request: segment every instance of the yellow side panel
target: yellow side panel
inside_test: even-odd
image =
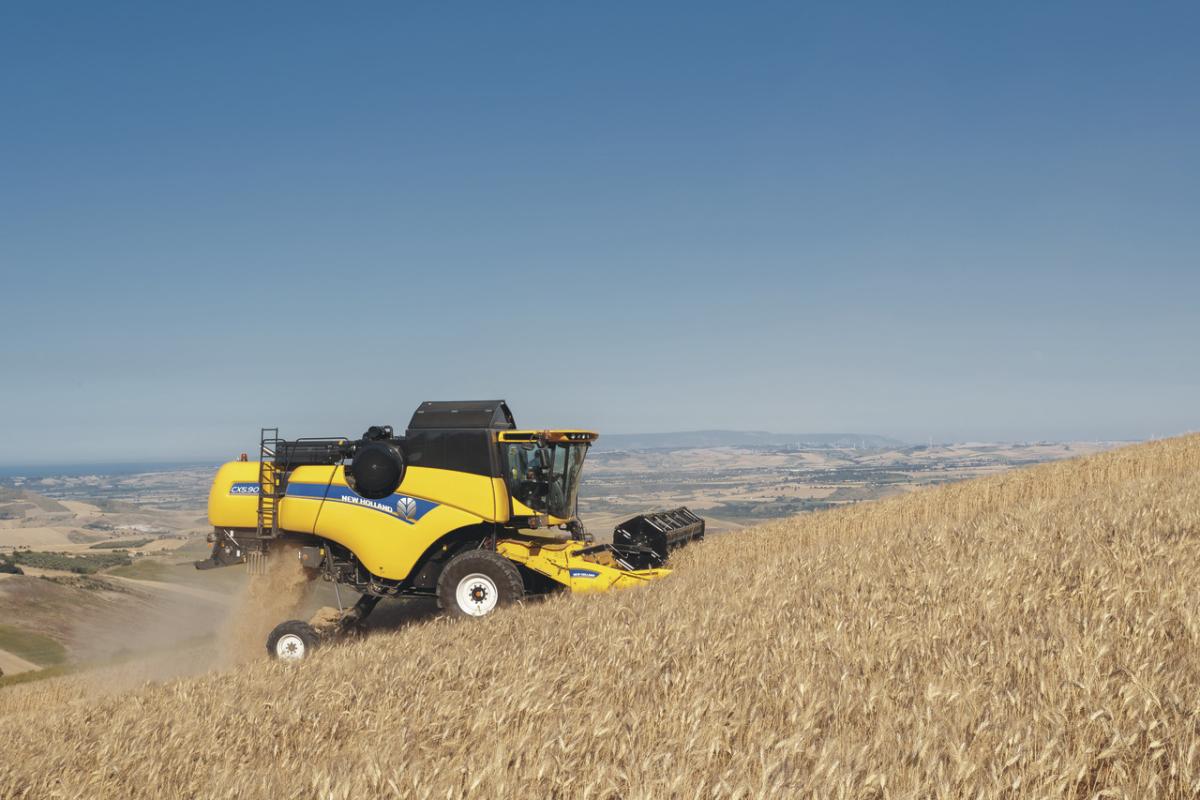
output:
[[[457,528],[494,520],[496,503],[492,478],[444,470],[411,467],[407,470],[405,479],[398,491],[389,497],[378,500],[363,499],[347,487],[341,467],[300,467],[289,478],[286,497],[280,502],[279,523],[284,530],[315,534],[339,543],[351,550],[368,570],[381,577],[398,580],[407,577],[413,566],[436,540]]]
[[[519,516],[536,516],[538,513],[513,496],[511,500],[513,514]]]
[[[507,496],[501,479],[450,470],[415,467],[409,467],[405,473],[405,477],[398,491],[402,493],[433,500],[462,510],[489,521],[505,521],[508,514],[498,515],[497,488],[501,493],[501,497]]]
[[[508,522],[514,513],[510,507],[510,497],[506,481],[502,478],[492,478],[495,501],[495,521],[502,523]],[[511,502],[514,503],[517,501],[513,500]]]
[[[208,500],[208,516],[211,526],[225,528],[252,528],[257,526],[259,462],[233,461],[220,466],[213,480]]]

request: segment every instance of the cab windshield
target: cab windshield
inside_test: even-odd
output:
[[[507,444],[507,478],[512,496],[535,511],[566,519],[573,517],[583,463],[589,444],[584,442],[539,444],[526,442]]]

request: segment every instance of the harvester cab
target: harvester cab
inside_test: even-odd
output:
[[[281,438],[276,428],[261,431],[259,461],[239,460],[221,466],[209,494],[212,554],[195,567],[208,569],[246,563],[251,572],[264,572],[267,557],[296,556],[309,575],[358,591],[360,600],[322,628],[294,620],[279,624],[268,639],[268,652],[278,658],[301,658],[328,637],[356,630],[382,597],[431,596],[449,613],[477,618],[527,596],[559,591],[592,592],[638,585],[666,576],[669,552],[704,535],[704,521],[684,508],[638,516],[617,526],[611,542],[596,544],[578,517],[577,503],[584,459],[597,434],[587,430],[519,430],[505,401],[422,402],[401,437],[389,426],[372,426],[360,437]]]

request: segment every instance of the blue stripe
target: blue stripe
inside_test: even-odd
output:
[[[388,497],[377,500],[365,499],[345,486],[316,483],[289,483],[286,490],[286,497],[295,497],[305,499],[324,499],[331,502],[339,502],[358,506],[386,514],[403,522],[414,524],[439,504],[420,498],[394,493]]]

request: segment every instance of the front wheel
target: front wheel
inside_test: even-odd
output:
[[[524,595],[524,585],[519,571],[513,562],[492,551],[477,549],[460,553],[448,562],[439,577],[437,588],[439,606],[457,616],[481,617],[489,614],[498,607],[519,601]]]
[[[267,640],[267,650],[271,657],[283,661],[299,661],[308,657],[320,642],[320,635],[312,626],[305,622],[297,620],[290,620],[280,624],[273,629]]]

